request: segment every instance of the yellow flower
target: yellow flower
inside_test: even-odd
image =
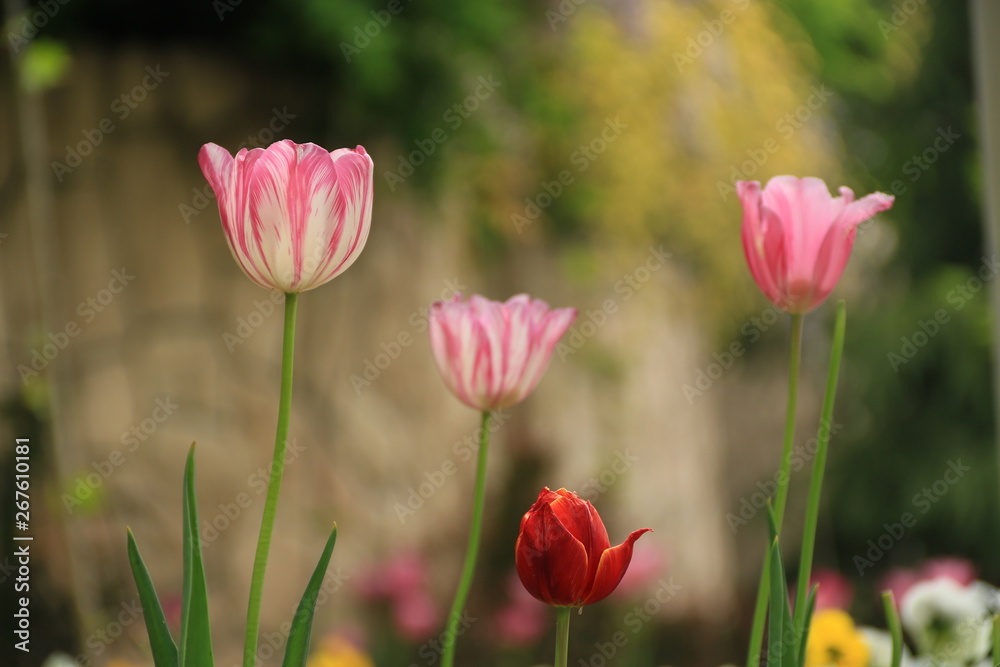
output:
[[[851,617],[840,609],[824,609],[816,612],[813,616],[809,632],[806,654],[806,667],[866,667],[869,660],[869,649],[861,632],[857,630]]]
[[[375,667],[368,655],[359,650],[346,640],[340,637],[332,637],[323,641],[318,651],[311,656],[307,663],[307,667]]]

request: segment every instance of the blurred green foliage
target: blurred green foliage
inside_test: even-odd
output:
[[[469,213],[468,245],[481,258],[508,257],[536,245],[552,251],[569,280],[602,292],[652,244],[664,244],[677,258],[678,277],[711,335],[732,336],[732,325],[765,306],[745,268],[738,234],[740,210],[730,185],[737,179],[762,180],[781,173],[821,176],[863,194],[877,189],[897,194],[896,205],[879,220],[899,238],[894,252],[864,296],[850,302],[847,353],[837,414],[847,427],[833,439],[818,561],[858,577],[853,559],[905,512],[918,513],[916,526],[859,578],[864,589],[893,565],[911,565],[927,555],[954,554],[973,558],[992,582],[1000,583],[997,476],[986,291],[959,300],[954,295],[983,265],[975,122],[968,48],[968,10],[966,1],[810,0],[605,3],[588,0],[564,15],[556,2],[416,0],[181,1],[155,4],[139,14],[125,0],[92,0],[64,5],[47,31],[68,42],[92,39],[109,48],[137,40],[183,42],[232,58],[248,69],[297,78],[327,99],[328,129],[337,136],[373,137],[388,143],[376,163],[378,196],[387,196],[385,175],[439,127],[450,136],[406,184],[428,198],[462,198]],[[913,498],[958,459],[973,468],[924,513]],[[474,91],[479,77],[492,75],[503,84],[456,128],[445,115]],[[903,364],[892,360],[922,330],[928,339]],[[942,309],[949,317],[932,336],[920,327]],[[541,194],[565,172],[560,194],[543,207]],[[585,157],[585,148],[604,144],[598,160]],[[955,138],[944,149],[934,147],[942,132]],[[833,95],[815,98],[815,86],[827,86]]]

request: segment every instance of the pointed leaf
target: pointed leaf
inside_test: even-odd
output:
[[[332,531],[317,565],[308,583],[293,619],[289,634],[288,642],[283,662],[283,667],[305,667],[307,658],[315,606],[319,591],[324,579],[337,536],[337,528],[335,523]]]
[[[786,644],[787,612],[788,604],[786,586],[778,539],[772,539],[769,561],[770,565],[770,588],[767,647],[766,658],[767,664],[777,667],[785,667],[787,648]]]
[[[184,477],[183,510],[183,596],[180,641],[180,667],[210,667],[214,664],[211,644],[206,582],[201,553],[194,479],[194,458],[195,446],[193,443],[188,454]]]
[[[902,658],[903,642],[901,624],[892,590],[886,590],[882,594],[883,607],[887,621],[887,627],[889,630],[892,642],[891,667],[900,667]],[[997,664],[997,657],[994,652],[993,660],[993,664]]]
[[[170,634],[163,611],[147,569],[140,554],[131,530],[127,528],[127,544],[129,560],[140,598],[155,667],[178,667],[178,654],[176,645]]]
[[[807,599],[805,613],[803,617],[803,625],[797,638],[798,646],[797,644],[798,665],[805,665],[806,651],[811,621],[812,616],[814,612],[818,593],[818,584],[814,584],[811,589]]]

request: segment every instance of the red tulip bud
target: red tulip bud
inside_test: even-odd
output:
[[[631,561],[634,543],[649,528],[633,531],[621,545],[611,547],[604,524],[591,503],[564,489],[553,492],[546,487],[540,493],[535,503],[523,517],[515,550],[517,572],[526,590],[537,599],[554,606],[582,606],[597,602],[608,596],[619,584]]]

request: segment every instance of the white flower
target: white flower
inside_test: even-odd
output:
[[[972,666],[984,659],[990,650],[992,629],[991,616],[998,599],[996,589],[980,581],[964,586],[946,577],[918,583],[911,587],[902,600],[900,611],[902,624],[913,640],[919,655],[935,666]]]
[[[890,632],[867,626],[860,626],[858,628],[869,648],[869,660],[868,667],[891,667],[892,651],[892,640]],[[917,663],[905,645],[902,648],[901,667],[918,667]]]

